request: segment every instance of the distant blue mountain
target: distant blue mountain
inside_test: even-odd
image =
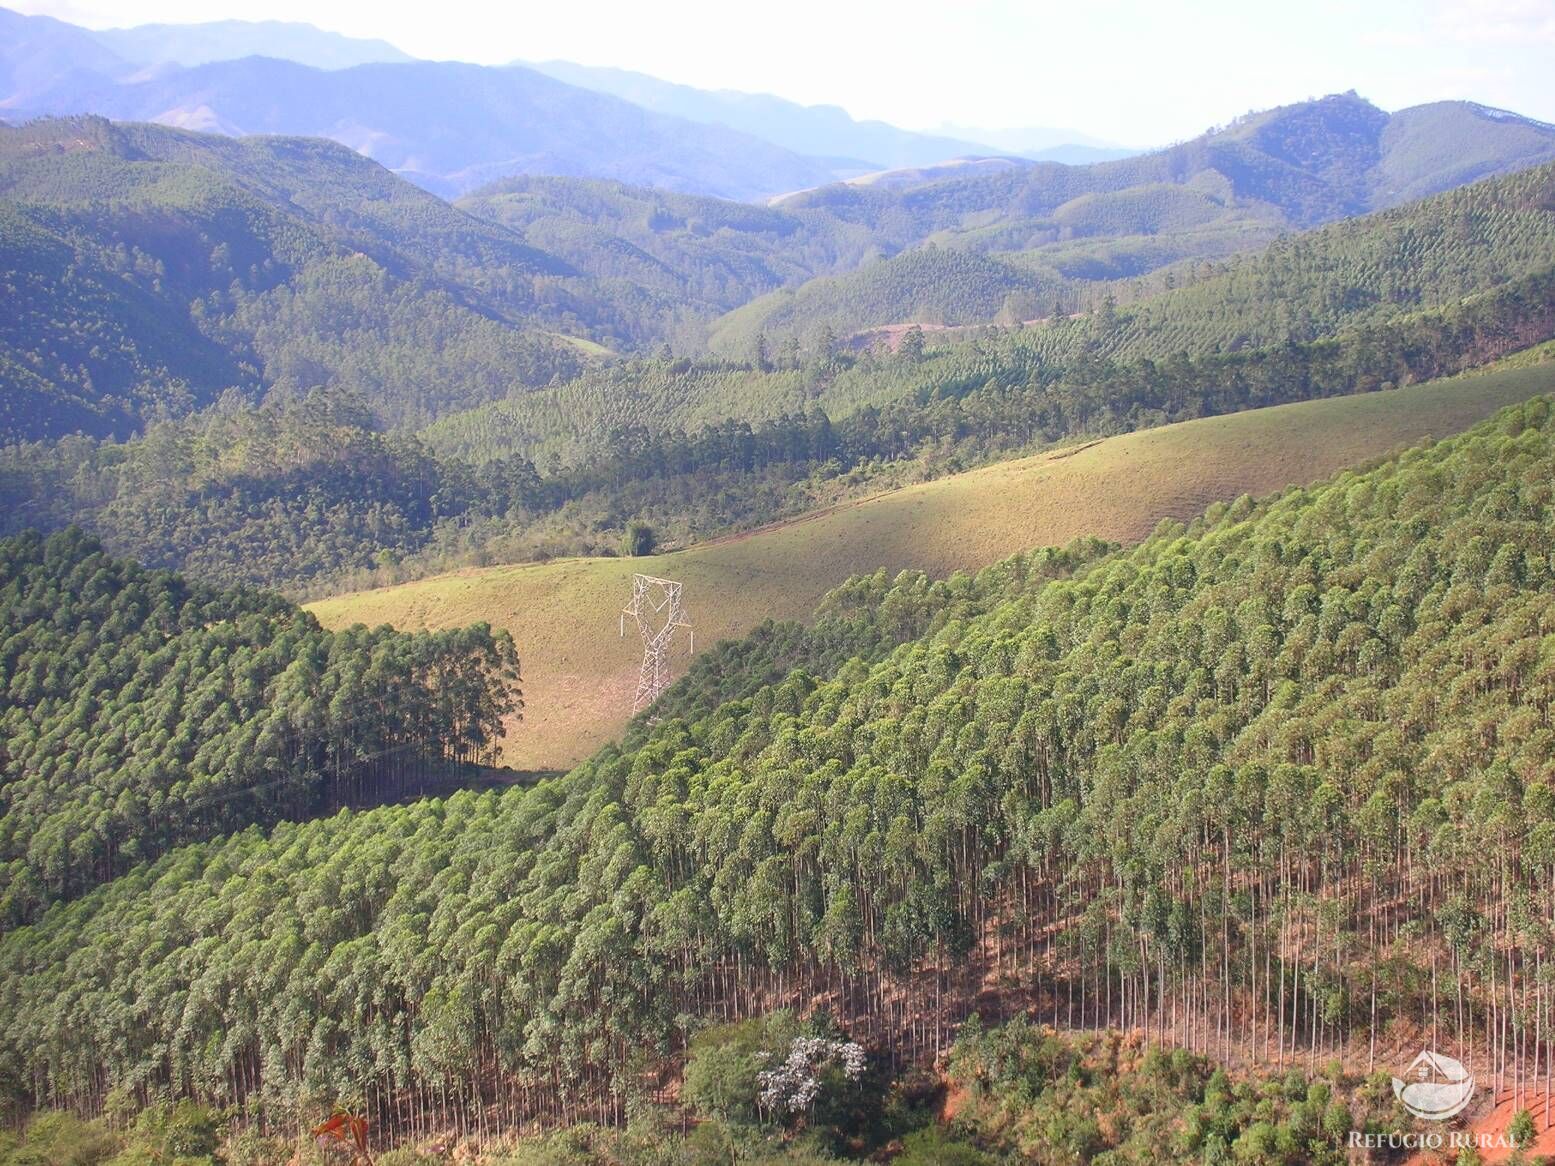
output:
[[[123,59],[140,64],[172,63],[190,66],[257,55],[288,60],[323,69],[337,69],[372,63],[404,63],[415,59],[383,40],[352,38],[299,22],[232,20],[191,24],[153,24],[91,32],[93,38]]]
[[[755,200],[878,171],[931,167],[952,159],[1003,153],[1076,164],[1122,156],[1094,139],[1061,131],[1005,131],[1035,136],[1047,146],[1036,152],[969,137],[908,131],[879,121],[857,121],[838,106],[806,106],[770,95],[695,89],[639,73],[559,62],[491,68],[461,63],[417,61],[386,41],[354,38],[300,23],[231,21],[150,25],[95,31],[0,9],[0,113],[13,120],[43,114],[88,113],[229,134],[274,133],[324,136],[347,144],[440,195],[455,196],[495,179],[518,174],[587,175],[697,194]]]
[[[121,77],[132,71],[133,65],[98,41],[90,31],[46,16],[30,16],[0,8],[0,110],[12,111],[24,108],[43,94],[81,86],[100,84],[106,78]]]
[[[443,62],[383,63],[328,70],[261,56],[185,68],[175,65],[99,74],[33,67],[0,103],[16,115],[93,113],[124,121],[142,121],[232,135],[263,133],[325,137],[345,144],[435,193],[452,197],[501,177],[524,174],[603,177],[667,189],[751,201],[858,173],[859,166],[840,166],[797,154],[751,135],[659,114],[614,97],[564,84],[530,69]]]
[[[831,105],[807,106],[771,95],[725,90],[704,90],[621,69],[587,66],[565,61],[546,61],[529,65],[561,81],[628,100],[647,109],[706,124],[722,125],[760,137],[800,154],[857,162],[861,170],[924,166],[961,156],[996,152],[986,143],[940,135],[915,133],[878,121],[856,121],[842,108]]]

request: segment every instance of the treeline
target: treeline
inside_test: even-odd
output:
[[[1428,1031],[1482,1081],[1525,1095],[1531,1074],[1549,1081],[1555,1013],[1544,972],[1551,934],[1555,664],[1555,409],[1537,398],[1445,443],[1259,503],[1245,498],[1055,580],[1040,570],[1002,602],[823,681],[799,671],[692,720],[666,718],[635,749],[608,749],[564,778],[500,796],[472,794],[240,835],[179,850],[0,940],[0,1074],[22,1103],[97,1107],[114,1088],[142,1101],[168,1090],[280,1121],[319,1094],[357,1101],[384,1127],[494,1132],[530,1119],[618,1118],[649,1066],[681,1046],[696,1017],[731,1019],[821,1001],[891,1065],[944,1051],[981,990],[1064,1028],[1138,1027],[1148,1042],[1275,1065],[1383,1067]]]
[[[463,456],[436,452],[416,436],[382,432],[366,403],[341,393],[282,396],[255,410],[235,397],[197,415],[152,426],[142,438],[121,445],[76,438],[0,450],[0,494],[9,502],[0,529],[78,524],[103,537],[113,551],[224,583],[256,583],[304,591],[366,583],[402,572],[559,554],[612,552],[629,521],[648,520],[666,538],[692,539],[788,517],[850,488],[874,488],[903,472],[932,475],[1082,436],[1102,436],[1175,421],[1428,380],[1470,368],[1555,336],[1555,272],[1545,272],[1456,305],[1332,339],[1254,351],[1119,362],[1092,356],[1050,366],[1019,332],[995,332],[924,357],[787,356],[761,383],[833,376],[838,407],[846,407],[847,383],[870,388],[899,374],[907,389],[886,405],[857,404],[837,421],[815,404],[758,422],[727,420],[687,432],[609,423],[603,410],[573,465],[549,460],[543,472],[525,453],[506,453],[495,435]],[[634,363],[656,395],[709,384],[722,393],[735,372],[661,359]],[[529,449],[528,428],[506,431],[517,447]]]
[[[910,397],[878,406],[865,405],[835,421],[817,409],[755,425],[732,420],[686,436],[640,433],[611,443],[611,453],[591,459],[589,471],[601,484],[725,467],[749,471],[779,463],[810,469],[832,459],[844,470],[870,459],[899,460],[936,448],[980,458],[1083,435],[1100,436],[1198,417],[1414,383],[1460,372],[1555,336],[1555,272],[1554,268],[1445,309],[1327,339],[1248,351],[1125,361],[1086,354],[1060,365],[1047,363],[1017,335],[990,336],[959,351]]]
[[[0,732],[0,930],[33,919],[47,903],[76,896],[182,844],[343,806],[393,799],[448,763],[489,759],[505,719],[519,710],[518,661],[511,639],[484,626],[414,636],[360,626],[333,633],[278,596],[244,590],[223,591],[114,559],[89,537],[74,529],[46,538],[30,533],[0,542]]]
[[[1175,351],[1234,350],[1313,340],[1362,327],[1376,326],[1416,312],[1446,307],[1463,298],[1488,293],[1548,270],[1555,259],[1555,166],[1548,164],[1459,188],[1395,208],[1279,240],[1260,252],[1200,266],[1186,282],[1175,272],[1180,287],[1145,299],[1121,317],[1107,350],[1113,356],[1164,357]]]
[[[922,571],[904,571],[891,578],[884,569],[848,580],[825,595],[810,622],[766,620],[740,639],[722,641],[695,656],[686,670],[631,727],[627,737],[628,746],[642,742],[657,721],[671,717],[693,722],[714,712],[720,704],[746,698],[797,671],[828,680],[848,662],[876,663],[899,645],[929,635],[952,621],[973,618],[1045,581],[1066,577],[1117,549],[1114,545],[1086,536],[1062,548],[1039,548],[985,568],[972,575],[958,573],[946,579],[932,579]]]
[[[989,1166],[1014,1161],[1040,1166],[1101,1162],[1121,1166],[1250,1162],[1265,1166],[1343,1166],[1352,1132],[1383,1140],[1419,1130],[1393,1096],[1386,1073],[1363,1079],[1328,1065],[1319,1073],[1228,1071],[1202,1056],[1142,1044],[1136,1032],[1066,1036],[1018,1018],[992,1027],[971,1018],[952,1050],[943,1076],[916,1066],[894,1076],[850,1048],[846,1032],[825,1015],[803,1018],[781,1011],[756,1019],[702,1029],[689,1048],[677,1107],[652,1103],[645,1088],[633,1093],[626,1122],[615,1125],[588,1123],[511,1138],[468,1141],[459,1147],[496,1166],[846,1166],[889,1160],[895,1166]],[[311,1166],[328,1158],[299,1148],[311,1117],[293,1132],[278,1121],[269,1135],[205,1104],[160,1101],[136,1113],[125,1094],[107,1115],[91,1120],[60,1110],[32,1115],[15,1135],[0,1131],[0,1166],[68,1162],[73,1166],[116,1166],[131,1161],[176,1161],[185,1166],[255,1166],[297,1158]],[[374,1160],[385,1166],[431,1166],[447,1154],[447,1136],[385,1148],[390,1131],[374,1131]],[[1525,1109],[1507,1130],[1514,1148],[1530,1147],[1537,1128]],[[801,1106],[782,1104],[798,1090]]]

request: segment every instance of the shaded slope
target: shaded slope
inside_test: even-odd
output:
[[[561,316],[556,294],[542,304],[538,284],[566,282],[572,269],[501,228],[462,214],[341,146],[311,139],[222,139],[162,128],[75,118],[0,129],[0,193],[6,226],[0,240],[0,269],[12,291],[11,310],[0,325],[0,356],[16,389],[7,435],[27,439],[73,431],[124,434],[160,403],[175,413],[210,402],[231,386],[251,395],[277,385],[297,389],[326,386],[356,390],[386,421],[423,420],[461,400],[471,404],[578,369],[578,352],[549,334]]]

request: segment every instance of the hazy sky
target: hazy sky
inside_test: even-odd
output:
[[[1078,129],[1135,146],[1185,138],[1244,111],[1353,88],[1387,109],[1443,98],[1468,98],[1555,122],[1555,0],[1204,0],[1192,4],[1162,0],[969,0],[965,2],[789,0],[777,6],[729,0],[450,0],[410,3],[357,0],[0,0],[1,5],[97,27],[234,18],[302,20],[346,34],[384,38],[415,56],[491,63],[554,58],[631,68],[695,86],[770,92],[807,103],[837,103],[857,117],[875,117],[916,129],[951,122],[988,127],[1044,125]]]

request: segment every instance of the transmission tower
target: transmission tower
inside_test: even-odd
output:
[[[632,602],[620,612],[621,636],[625,635],[625,620],[628,615],[633,617],[644,642],[644,654],[633,709],[634,714],[651,705],[669,684],[668,653],[677,628],[685,628],[691,636],[688,652],[694,651],[694,633],[683,605],[681,583],[634,573]]]

